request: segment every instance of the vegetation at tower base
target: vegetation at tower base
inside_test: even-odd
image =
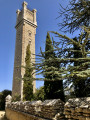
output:
[[[9,94],[10,96],[12,92],[9,90],[2,90],[4,91],[0,92],[0,110],[5,110],[5,99]]]
[[[18,93],[15,93],[14,97],[12,99],[13,102],[20,101],[21,99],[21,95],[18,95]]]
[[[59,98],[64,101],[64,97],[63,86],[63,82],[58,80],[60,79],[58,78],[62,75],[59,73],[58,73],[60,66],[59,62],[58,64],[55,62],[50,62],[51,59],[53,59],[57,58],[55,54],[53,44],[52,46],[52,41],[51,41],[49,33],[47,33],[46,40],[45,48],[45,52],[42,52],[41,50],[41,60],[40,62],[42,63],[38,64],[37,63],[37,68],[41,69],[41,74],[42,72],[44,79],[43,77],[44,83],[44,89],[45,99],[55,99]]]
[[[45,94],[44,90],[44,86],[43,86],[38,89],[36,89],[36,91],[33,96],[33,100],[39,100],[44,101],[44,94]]]
[[[27,100],[32,100],[33,96],[33,84],[32,86],[33,78],[33,70],[31,62],[31,55],[30,48],[30,44],[28,44],[26,51],[26,56],[25,61],[26,65],[25,68],[25,72],[23,80],[24,81],[23,90],[23,97],[24,95],[23,100],[29,101]]]

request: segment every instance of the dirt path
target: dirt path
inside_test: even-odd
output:
[[[5,117],[5,111],[0,111],[0,120],[7,120]]]

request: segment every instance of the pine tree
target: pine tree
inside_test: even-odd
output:
[[[23,94],[24,98],[23,99],[27,101],[27,100],[31,100],[33,97],[33,84],[32,86],[33,78],[33,74],[32,76],[33,71],[31,61],[31,55],[30,48],[30,44],[28,44],[26,51],[26,56],[25,61],[26,65],[25,68],[25,72],[23,80],[24,81],[23,90]]]
[[[45,52],[45,56],[44,60],[45,58],[43,70],[43,74],[45,78],[44,84],[45,98],[46,99],[55,99],[59,98],[64,101],[64,97],[63,86],[63,81],[59,81],[56,79],[59,79],[60,74],[57,74],[58,69],[59,71],[60,64],[54,63],[55,62],[50,62],[50,59],[52,59],[56,58],[53,45],[52,46],[52,42],[49,34],[48,32],[46,38]]]
[[[52,33],[56,34],[60,38],[61,38],[62,41],[65,41],[63,42],[60,42],[60,46],[61,44],[62,43],[63,46],[65,46],[63,49],[61,48],[62,49],[58,48],[60,49],[59,54],[62,54],[63,58],[59,58],[58,57],[57,62],[60,63],[66,64],[66,66],[64,70],[62,72],[62,78],[67,80],[68,85],[71,85],[69,84],[74,83],[76,91],[82,89],[83,90],[82,86],[88,88],[84,88],[87,89],[87,93],[85,92],[81,94],[82,95],[78,94],[81,92],[79,91],[78,91],[77,96],[78,97],[89,96],[90,94],[87,94],[90,89],[90,81],[89,83],[90,77],[90,51],[89,51],[90,49],[87,50],[86,48],[87,46],[88,41],[89,43],[90,37],[90,27],[85,27],[84,25],[83,29],[84,31],[83,33],[86,32],[86,35],[84,39],[83,36],[82,32],[79,38],[79,40],[72,39],[68,37],[65,35],[60,34],[56,32],[51,31],[53,32]],[[75,56],[71,56],[71,52],[75,53],[73,55]],[[55,60],[51,60],[54,62],[55,62]],[[73,47],[74,44],[74,49]],[[70,52],[70,56],[69,54]],[[74,62],[74,66],[73,64]],[[85,86],[86,85],[88,86]],[[85,96],[84,94],[85,93]]]
[[[60,3],[60,7],[59,16],[61,20],[61,16],[63,18],[62,21],[64,22],[59,23],[60,30],[62,30],[64,32],[68,32],[72,33],[77,30],[80,29],[80,26],[84,26],[88,27],[90,22],[90,0],[70,0],[68,6],[64,8]]]
[[[65,8],[60,5],[60,13],[59,11],[60,17],[63,16],[62,19],[63,17],[63,22],[61,23],[59,23],[60,30],[65,31],[63,32],[68,32],[73,33],[77,30],[81,28],[80,26],[84,26],[88,27],[90,22],[90,1],[88,0],[70,0],[69,5]],[[90,84],[89,81],[90,78],[86,77],[88,78],[83,78],[81,79],[77,77],[78,78],[73,78],[73,85],[75,92],[75,96],[78,97],[84,97],[89,95],[88,92],[89,90],[90,92],[90,87],[87,85]],[[81,56],[81,59],[82,57],[80,54],[80,52],[75,52],[77,51],[79,51],[80,48],[73,44],[74,48],[75,53],[74,51],[73,53],[72,51],[71,57],[73,54],[74,58],[78,58]],[[90,46],[90,42],[88,39],[88,41],[85,48],[87,52],[88,50],[89,52]],[[80,62],[74,62],[75,67],[76,66],[79,65]],[[84,39],[87,33],[84,31],[83,37]],[[77,41],[78,41],[80,36],[78,38],[77,36]],[[76,79],[78,80],[75,80]]]
[[[73,79],[73,84],[75,97],[84,97],[88,96],[86,95],[87,91],[85,89],[86,85],[85,84],[86,78],[81,79],[78,77],[74,78]],[[75,58],[82,58],[82,54],[79,52],[75,52],[73,53],[74,57]],[[75,61],[74,64],[74,66],[77,66],[82,64],[82,62],[80,61]],[[75,50],[73,51],[77,50],[75,51],[80,51],[80,47],[77,47],[75,44],[73,49]],[[77,41],[77,38],[74,38],[75,41]]]
[[[70,38],[65,35],[60,34],[56,32],[50,31],[59,37],[60,42],[58,42],[54,41],[55,45],[56,43],[55,49],[56,47],[55,52],[57,49],[58,55],[58,57],[51,57],[48,59],[44,59],[41,66],[45,71],[42,72],[43,74],[48,76],[51,73],[52,76],[52,71],[47,72],[52,68],[48,67],[48,69],[45,63],[46,63],[47,61],[48,65],[55,63],[57,63],[57,65],[61,66],[57,71],[55,67],[52,67],[53,70],[54,68],[57,73],[55,73],[58,77],[57,76],[57,80],[65,80],[65,87],[72,85],[71,86],[71,87],[76,84],[77,84],[75,89],[76,89],[77,92],[78,85],[80,86],[85,85],[86,86],[85,91],[89,94],[85,96],[87,96],[89,95],[90,87],[90,34],[90,27],[88,27],[89,23],[90,15],[90,10],[89,12],[90,6],[90,1],[86,0],[81,0],[77,2],[77,0],[71,0],[70,5],[71,3],[71,7],[70,8],[68,7],[64,8],[62,7],[63,10],[60,11],[60,17],[63,15],[65,15],[63,22],[59,24],[60,26],[60,30],[63,30],[64,32],[68,32],[72,33],[80,28],[79,26],[83,26],[82,28],[84,29],[83,34],[81,33],[78,38],[77,36],[77,41],[74,41],[76,40]],[[46,82],[50,81],[50,79],[44,78],[45,82]],[[74,57],[77,56],[74,54],[81,54],[81,56]],[[83,85],[80,81],[84,81],[85,84]],[[55,80],[53,76],[51,82],[52,81],[56,81]],[[39,69],[40,65],[40,63],[38,67]],[[72,83],[77,82],[74,84]],[[74,79],[75,77],[75,81]],[[79,91],[78,93],[80,93]],[[46,54],[46,51],[45,52]],[[44,54],[43,55],[44,57]],[[80,85],[79,84],[80,83]]]
[[[39,100],[44,101],[44,86],[41,87],[37,89],[36,88],[36,92],[34,94],[33,100]]]

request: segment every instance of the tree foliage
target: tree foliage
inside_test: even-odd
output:
[[[23,99],[27,101],[27,100],[31,100],[33,97],[33,83],[32,85],[33,79],[33,70],[31,62],[31,54],[30,49],[30,45],[29,43],[26,50],[26,54],[25,63],[26,63],[25,68],[25,72],[23,80],[24,81],[23,90],[23,94],[24,98]]]
[[[44,91],[44,87],[43,86],[38,89],[36,89],[36,92],[34,94],[33,100],[39,100],[44,101],[44,93],[45,95]]]
[[[62,75],[59,73],[58,73],[60,66],[60,64],[55,62],[51,62],[51,59],[53,59],[53,60],[57,58],[56,54],[55,56],[54,48],[52,44],[52,41],[50,37],[49,33],[47,33],[46,40],[45,48],[45,52],[42,52],[41,50],[41,59],[40,64],[37,64],[37,68],[41,69],[41,73],[43,74],[44,78],[43,77],[44,83],[44,89],[45,95],[45,99],[50,99],[61,98],[64,102],[64,96],[63,87],[63,83],[62,81],[58,81],[60,76]]]
[[[63,69],[63,70],[61,68],[60,72],[62,70],[62,75],[61,79],[66,79],[65,84],[66,87],[71,84],[71,88],[73,86],[75,91],[76,97],[82,97],[89,96],[89,92],[87,91],[90,91],[90,81],[89,83],[90,79],[90,48],[88,49],[86,49],[87,45],[88,42],[89,44],[90,36],[90,27],[85,27],[84,25],[83,30],[85,30],[81,34],[78,40],[72,39],[64,35],[52,31],[52,33],[56,34],[60,39],[60,43],[59,41],[57,46],[56,44],[57,51],[58,49],[58,54],[61,54],[62,56],[62,58],[58,58],[54,61],[52,60],[53,62],[58,61],[56,62],[62,63]],[[84,39],[83,37],[83,34],[85,31],[86,35]],[[59,44],[65,47],[58,47]]]
[[[85,78],[90,77],[90,72],[89,68],[90,60],[89,54],[90,56],[90,51],[85,49],[86,45],[90,38],[88,37],[90,37],[89,32],[90,34],[90,29],[89,27],[85,28],[87,27],[82,28],[84,29],[86,33],[86,36],[83,40],[82,33],[81,34],[78,41],[74,41],[76,40],[70,38],[65,35],[60,34],[56,32],[50,31],[55,34],[64,41],[64,43],[62,42],[63,47],[65,43],[65,47],[67,43],[68,44],[67,47],[62,48],[60,48],[64,50],[62,51],[61,49],[61,53],[64,51],[63,56],[63,58],[56,58],[57,62],[62,63],[66,62],[69,63],[77,62],[81,62],[82,63],[78,65],[78,63],[76,66],[68,65],[69,66],[62,71],[65,71],[65,69],[67,73],[66,74],[66,75],[63,76],[63,78],[70,77],[76,77],[74,76]],[[77,52],[81,54],[82,55],[77,58],[74,58],[74,56],[68,56],[69,52],[70,52],[73,51],[74,53]],[[80,48],[80,50],[75,50],[73,49],[73,45],[74,45]],[[68,52],[67,56],[66,53],[66,52]],[[68,73],[69,71],[71,74]],[[61,41],[60,44],[61,46]],[[53,62],[55,62],[54,60]],[[87,68],[86,66],[87,64]]]
[[[12,92],[9,90],[2,90],[4,91],[0,92],[0,110],[5,110],[5,99],[9,94],[10,96]]]
[[[90,18],[90,1],[88,0],[70,0],[68,6],[64,8],[60,3],[60,7],[59,16],[61,20],[61,16],[63,18],[62,23],[59,23],[60,30],[62,30],[64,32],[68,32],[72,33],[77,30],[80,29],[80,26],[84,26],[88,27],[89,26]]]
[[[74,33],[76,30],[79,30],[81,28],[80,26],[86,26],[86,27],[84,27],[84,29],[87,29],[87,27],[89,26],[90,23],[90,1],[89,0],[71,0],[69,1],[69,5],[65,8],[60,4],[60,12],[59,13],[60,16],[59,16],[61,18],[62,15],[62,18],[63,18],[63,22],[62,23],[59,23],[59,26],[61,31],[62,30],[63,32],[70,32],[70,33]],[[81,77],[76,77],[71,79],[73,79],[73,87],[74,87],[74,92],[75,92],[76,97],[85,97],[85,96],[88,96],[90,94],[87,92],[90,91],[90,87],[89,86],[90,86],[90,82],[89,81],[90,81],[90,78],[88,76],[90,73],[87,71],[86,77],[87,76],[87,78],[83,78],[83,77],[81,78]],[[86,44],[85,44],[85,47],[83,47],[84,49],[82,49],[82,52],[83,50],[90,51],[90,38],[87,39],[87,36],[90,36],[88,34],[90,34],[90,32],[89,32],[90,30],[89,30],[90,28],[88,30],[89,33],[87,34],[87,30],[84,31],[84,33],[82,35],[79,35],[79,38],[78,35],[76,36],[77,42],[79,39],[80,43],[84,45],[83,42],[84,37],[85,39],[87,39]],[[81,58],[84,57],[82,56],[80,51],[81,48],[78,46],[77,45],[73,44],[73,48],[70,49],[73,49],[74,48],[74,52],[71,51],[71,52],[69,52],[69,56],[71,55],[71,56],[74,56],[74,59],[76,57],[76,58],[80,58],[81,55]],[[80,66],[80,65],[83,65],[81,64],[82,63],[82,61],[74,61],[74,64],[76,67],[77,65]],[[86,69],[88,67],[89,68],[89,66],[85,64],[84,67],[86,66]],[[82,72],[83,75],[84,71]],[[69,81],[71,80],[69,79]],[[81,41],[80,38],[81,38]],[[89,62],[87,63],[88,64]],[[82,67],[81,67],[82,70]],[[89,55],[89,54],[88,54]],[[85,74],[84,75],[85,75]],[[82,75],[81,75],[82,76]],[[72,81],[72,80],[71,81]]]
[[[56,37],[58,37],[58,41],[53,41],[54,45],[54,47],[50,46],[51,42],[48,46],[48,50],[43,53],[41,50],[42,55],[41,57],[42,63],[38,64],[37,67],[37,72],[39,68],[39,71],[43,69],[44,70],[40,72],[44,75],[44,77],[46,78],[42,78],[41,80],[45,80],[45,84],[46,83],[53,81],[60,81],[64,80],[64,85],[65,89],[68,85],[70,89],[74,87],[74,88],[76,96],[77,97],[89,96],[90,94],[88,91],[90,91],[90,25],[89,27],[90,15],[90,1],[88,0],[71,0],[69,5],[65,8],[64,8],[60,5],[61,8],[59,14],[61,15],[58,17],[61,17],[62,15],[63,21],[62,23],[59,23],[60,29],[61,30],[64,32],[68,32],[72,33],[80,28],[82,29],[81,34],[78,36],[77,34],[76,38],[70,38],[57,32],[51,31],[50,32],[55,34]],[[48,76],[49,74],[51,78],[52,76],[52,79],[48,77],[48,78],[46,77],[45,76]],[[45,59],[45,54],[46,54],[46,58],[48,58],[49,59]],[[57,66],[53,66],[55,65],[56,62],[57,64]],[[42,56],[43,56],[44,59],[42,59]],[[50,47],[51,49],[51,50],[49,49]],[[55,54],[56,52],[57,54],[57,55]],[[85,88],[85,89],[82,88],[86,87]],[[82,94],[80,93],[83,92]],[[58,67],[59,66],[61,67]]]

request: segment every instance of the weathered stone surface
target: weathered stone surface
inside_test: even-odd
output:
[[[43,116],[45,118],[50,118],[50,119],[54,118],[57,113],[62,112],[63,115],[64,107],[64,102],[63,102],[59,99],[54,99],[52,100],[44,100],[46,101],[42,102],[41,107],[41,116]]]
[[[13,98],[9,95],[5,98],[6,104],[5,102],[5,107],[9,106],[7,105],[11,103],[12,99]]]
[[[6,110],[6,115],[8,119],[9,120],[48,120],[50,119],[46,119],[39,117],[38,117],[34,115],[29,114],[22,112],[17,111],[9,109],[8,107]]]
[[[90,120],[90,97],[86,97],[88,98],[77,98],[69,99],[68,102],[67,101],[64,107],[64,113],[66,118],[77,120]]]
[[[63,102],[59,99],[55,99],[51,100],[46,100],[43,102],[39,100],[40,101],[31,101],[33,102],[28,101],[24,102],[20,101],[14,102],[9,103],[6,108],[7,109],[14,111],[19,111],[17,112],[25,113],[39,117],[41,117],[45,119],[50,119],[54,120],[57,119],[55,120],[63,119],[64,117],[63,110],[64,112],[64,102]]]
[[[60,100],[61,99],[46,100],[43,102],[39,100],[37,101],[31,101],[33,102],[28,101],[22,102],[23,101],[12,102],[8,102],[7,107],[6,105],[6,109],[8,109],[12,111],[16,111],[15,112],[16,115],[18,111],[20,115],[19,115],[22,119],[22,116],[27,115],[25,116],[29,115],[33,117],[30,117],[30,120],[41,120],[45,119],[50,120],[90,120],[90,103],[89,98],[79,98],[77,99],[71,99],[67,101],[65,105],[63,104],[65,103]],[[27,120],[29,120],[28,118],[27,116]],[[74,102],[75,100],[75,104]],[[22,120],[21,118],[20,120]]]

